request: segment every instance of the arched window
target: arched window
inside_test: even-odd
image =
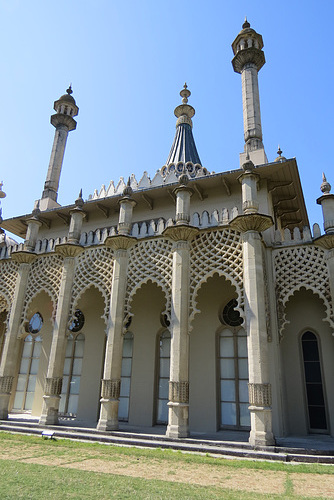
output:
[[[16,390],[13,408],[15,410],[21,410],[31,411],[33,402],[37,375],[41,350],[42,340],[40,336],[36,336],[29,334],[24,341],[23,349]]]
[[[129,411],[130,388],[131,384],[132,359],[133,353],[133,335],[131,332],[127,332],[124,337],[123,344],[122,364],[121,373],[121,383],[119,405],[119,420],[128,421]]]
[[[325,401],[322,380],[322,376],[320,359],[318,341],[316,335],[308,330],[302,336],[301,340],[303,356],[305,381],[308,411],[309,430],[317,432],[325,432],[328,430],[327,423]]]
[[[75,417],[77,413],[82,365],[84,351],[85,337],[81,332],[76,335],[72,333],[68,337],[66,349],[65,358],[61,398],[59,408],[59,413],[62,415],[66,415]]]
[[[157,397],[157,403],[156,422],[162,424],[166,424],[168,421],[168,401],[169,389],[170,367],[170,356],[171,336],[169,331],[165,330],[160,334],[159,339],[159,359],[158,374]]]

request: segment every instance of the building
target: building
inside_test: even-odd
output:
[[[57,201],[59,181],[68,133],[76,128],[77,106],[70,88],[55,104],[51,122],[56,130],[44,191],[31,214],[3,221],[1,227],[25,239],[24,244],[16,244],[2,234],[0,254],[0,310],[1,314],[0,419],[8,419],[8,412],[31,412],[44,425],[58,424],[60,417],[73,418],[79,426],[95,422],[99,430],[114,430],[123,425],[143,427],[166,425],[166,435],[176,438],[199,434],[214,434],[218,429],[246,430],[252,445],[274,445],[275,437],[316,433],[334,434],[334,395],[330,385],[334,378],[333,310],[334,276],[334,197],[324,176],[317,202],[323,207],[324,235],[317,224],[310,230],[296,160],[283,157],[280,149],[276,160],[269,164],[262,140],[258,74],[265,61],[262,38],[246,21],[232,45],[234,70],[241,74],[245,147],[236,170],[210,174],[200,161],[192,132],[193,107],[187,102],[191,94],[186,85],[181,91],[182,103],[176,107],[176,136],[166,163],[151,180],[146,172],[138,183],[134,176],[96,192],[85,202],[81,193],[72,206],[60,206]]]

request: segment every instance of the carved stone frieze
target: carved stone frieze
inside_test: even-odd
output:
[[[60,396],[62,389],[62,377],[55,377],[51,378],[46,378],[45,384],[44,393],[47,396]]]
[[[169,401],[177,403],[188,403],[189,401],[189,382],[180,382],[170,381],[169,384]]]
[[[173,240],[174,241],[191,241],[199,232],[198,228],[192,227],[194,226],[183,225],[180,225],[176,226],[172,226],[168,227],[164,230],[162,234],[167,237]]]
[[[330,250],[334,248],[334,234],[325,234],[314,240],[314,244],[318,246],[327,250]]]
[[[12,252],[11,255],[12,260],[19,263],[20,264],[29,264],[33,262],[36,258],[38,256],[34,253],[27,251],[22,251]]]
[[[111,399],[118,400],[120,396],[120,390],[121,380],[119,379],[102,379],[101,393],[101,397],[104,399]]]
[[[271,216],[262,214],[243,214],[245,215],[240,215],[236,217],[230,222],[230,226],[235,229],[241,232],[245,232],[253,230],[254,231],[262,232],[269,228],[273,225],[273,221]]]
[[[85,248],[80,245],[79,245],[71,243],[65,243],[61,244],[55,246],[55,252],[65,258],[68,257],[77,257],[84,249]]]
[[[136,244],[137,240],[136,238],[130,236],[122,235],[113,235],[115,236],[110,236],[106,238],[105,243],[105,245],[115,251],[116,250],[122,249],[127,250]]]
[[[14,376],[3,376],[1,377],[0,378],[0,394],[11,394]]]
[[[255,406],[260,406],[271,407],[272,403],[271,384],[268,383],[264,384],[252,383],[248,383],[249,397],[249,401],[250,405]]]

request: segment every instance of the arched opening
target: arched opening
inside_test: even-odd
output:
[[[33,406],[38,370],[42,344],[42,339],[40,335],[35,335],[29,334],[25,337],[18,376],[14,401],[13,408],[14,411],[31,411]]]
[[[308,413],[309,430],[313,432],[324,432],[328,431],[325,402],[323,387],[321,362],[319,351],[318,339],[314,333],[307,331],[301,336],[301,341],[303,357],[304,371],[306,393]]]

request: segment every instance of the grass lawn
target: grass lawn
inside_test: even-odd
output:
[[[334,467],[314,464],[288,464],[247,460],[230,460],[195,454],[186,454],[169,450],[140,449],[64,440],[44,440],[40,437],[25,436],[0,432],[0,499],[106,499],[241,499],[334,498]]]

